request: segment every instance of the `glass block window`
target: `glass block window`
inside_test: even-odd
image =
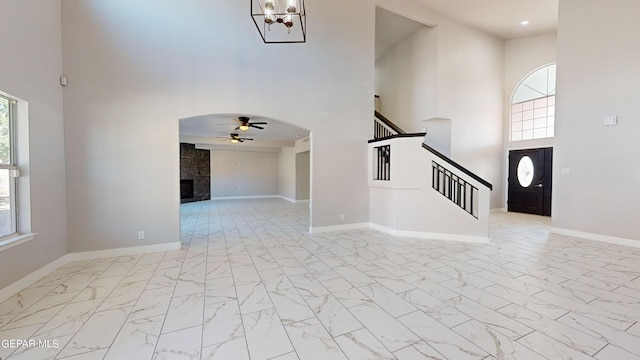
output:
[[[550,64],[532,72],[523,79],[514,92],[512,97],[511,116],[511,141],[517,141],[554,137],[555,120],[556,64]]]

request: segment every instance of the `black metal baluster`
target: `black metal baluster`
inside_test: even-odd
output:
[[[463,192],[464,194],[463,199],[463,203],[462,208],[466,210],[467,198],[467,184],[465,183]]]
[[[474,206],[476,202],[474,198],[478,192],[478,189],[436,162],[432,160],[432,188],[440,193],[468,213],[477,218],[478,216]]]
[[[436,166],[435,168],[433,161],[432,164],[432,188],[437,190],[436,183]]]
[[[381,147],[378,147],[378,180],[382,180],[382,151]]]
[[[387,180],[387,152],[385,148],[383,146],[382,151],[382,180]]]
[[[387,158],[386,159],[387,165],[387,169],[386,180],[390,180],[390,158],[391,160],[390,153],[390,145],[387,145],[386,148],[386,154]]]

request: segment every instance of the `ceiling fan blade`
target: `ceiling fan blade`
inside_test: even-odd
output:
[[[241,129],[240,128],[239,126],[235,128],[234,131],[237,130]]]
[[[238,138],[238,140],[237,138],[238,142],[242,143],[243,141],[244,143],[244,139]]]
[[[255,139],[247,138],[243,138],[243,140],[253,141]]]
[[[232,119],[237,123],[242,124],[243,122],[241,120],[237,119]]]
[[[255,128],[263,130],[265,128],[263,127],[257,126],[253,124],[249,124],[249,126]]]
[[[253,124],[266,125],[269,123],[265,122],[252,122],[249,124]]]

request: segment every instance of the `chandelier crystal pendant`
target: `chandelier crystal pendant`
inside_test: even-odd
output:
[[[304,4],[304,0],[251,0],[251,16],[262,38],[265,43],[302,43],[306,42],[306,16]]]

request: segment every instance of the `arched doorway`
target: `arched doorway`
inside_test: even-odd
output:
[[[264,220],[263,216],[275,216],[287,203],[297,209],[299,225],[308,230],[310,221],[310,205],[311,131],[272,118],[253,114],[224,113],[203,115],[180,119],[180,168],[181,202],[186,203],[201,201],[227,201],[226,206],[255,219]],[[253,213],[245,207],[250,203],[253,208],[264,207],[264,212]],[[182,194],[183,187],[194,189],[192,194]],[[282,206],[272,204],[276,199]]]

